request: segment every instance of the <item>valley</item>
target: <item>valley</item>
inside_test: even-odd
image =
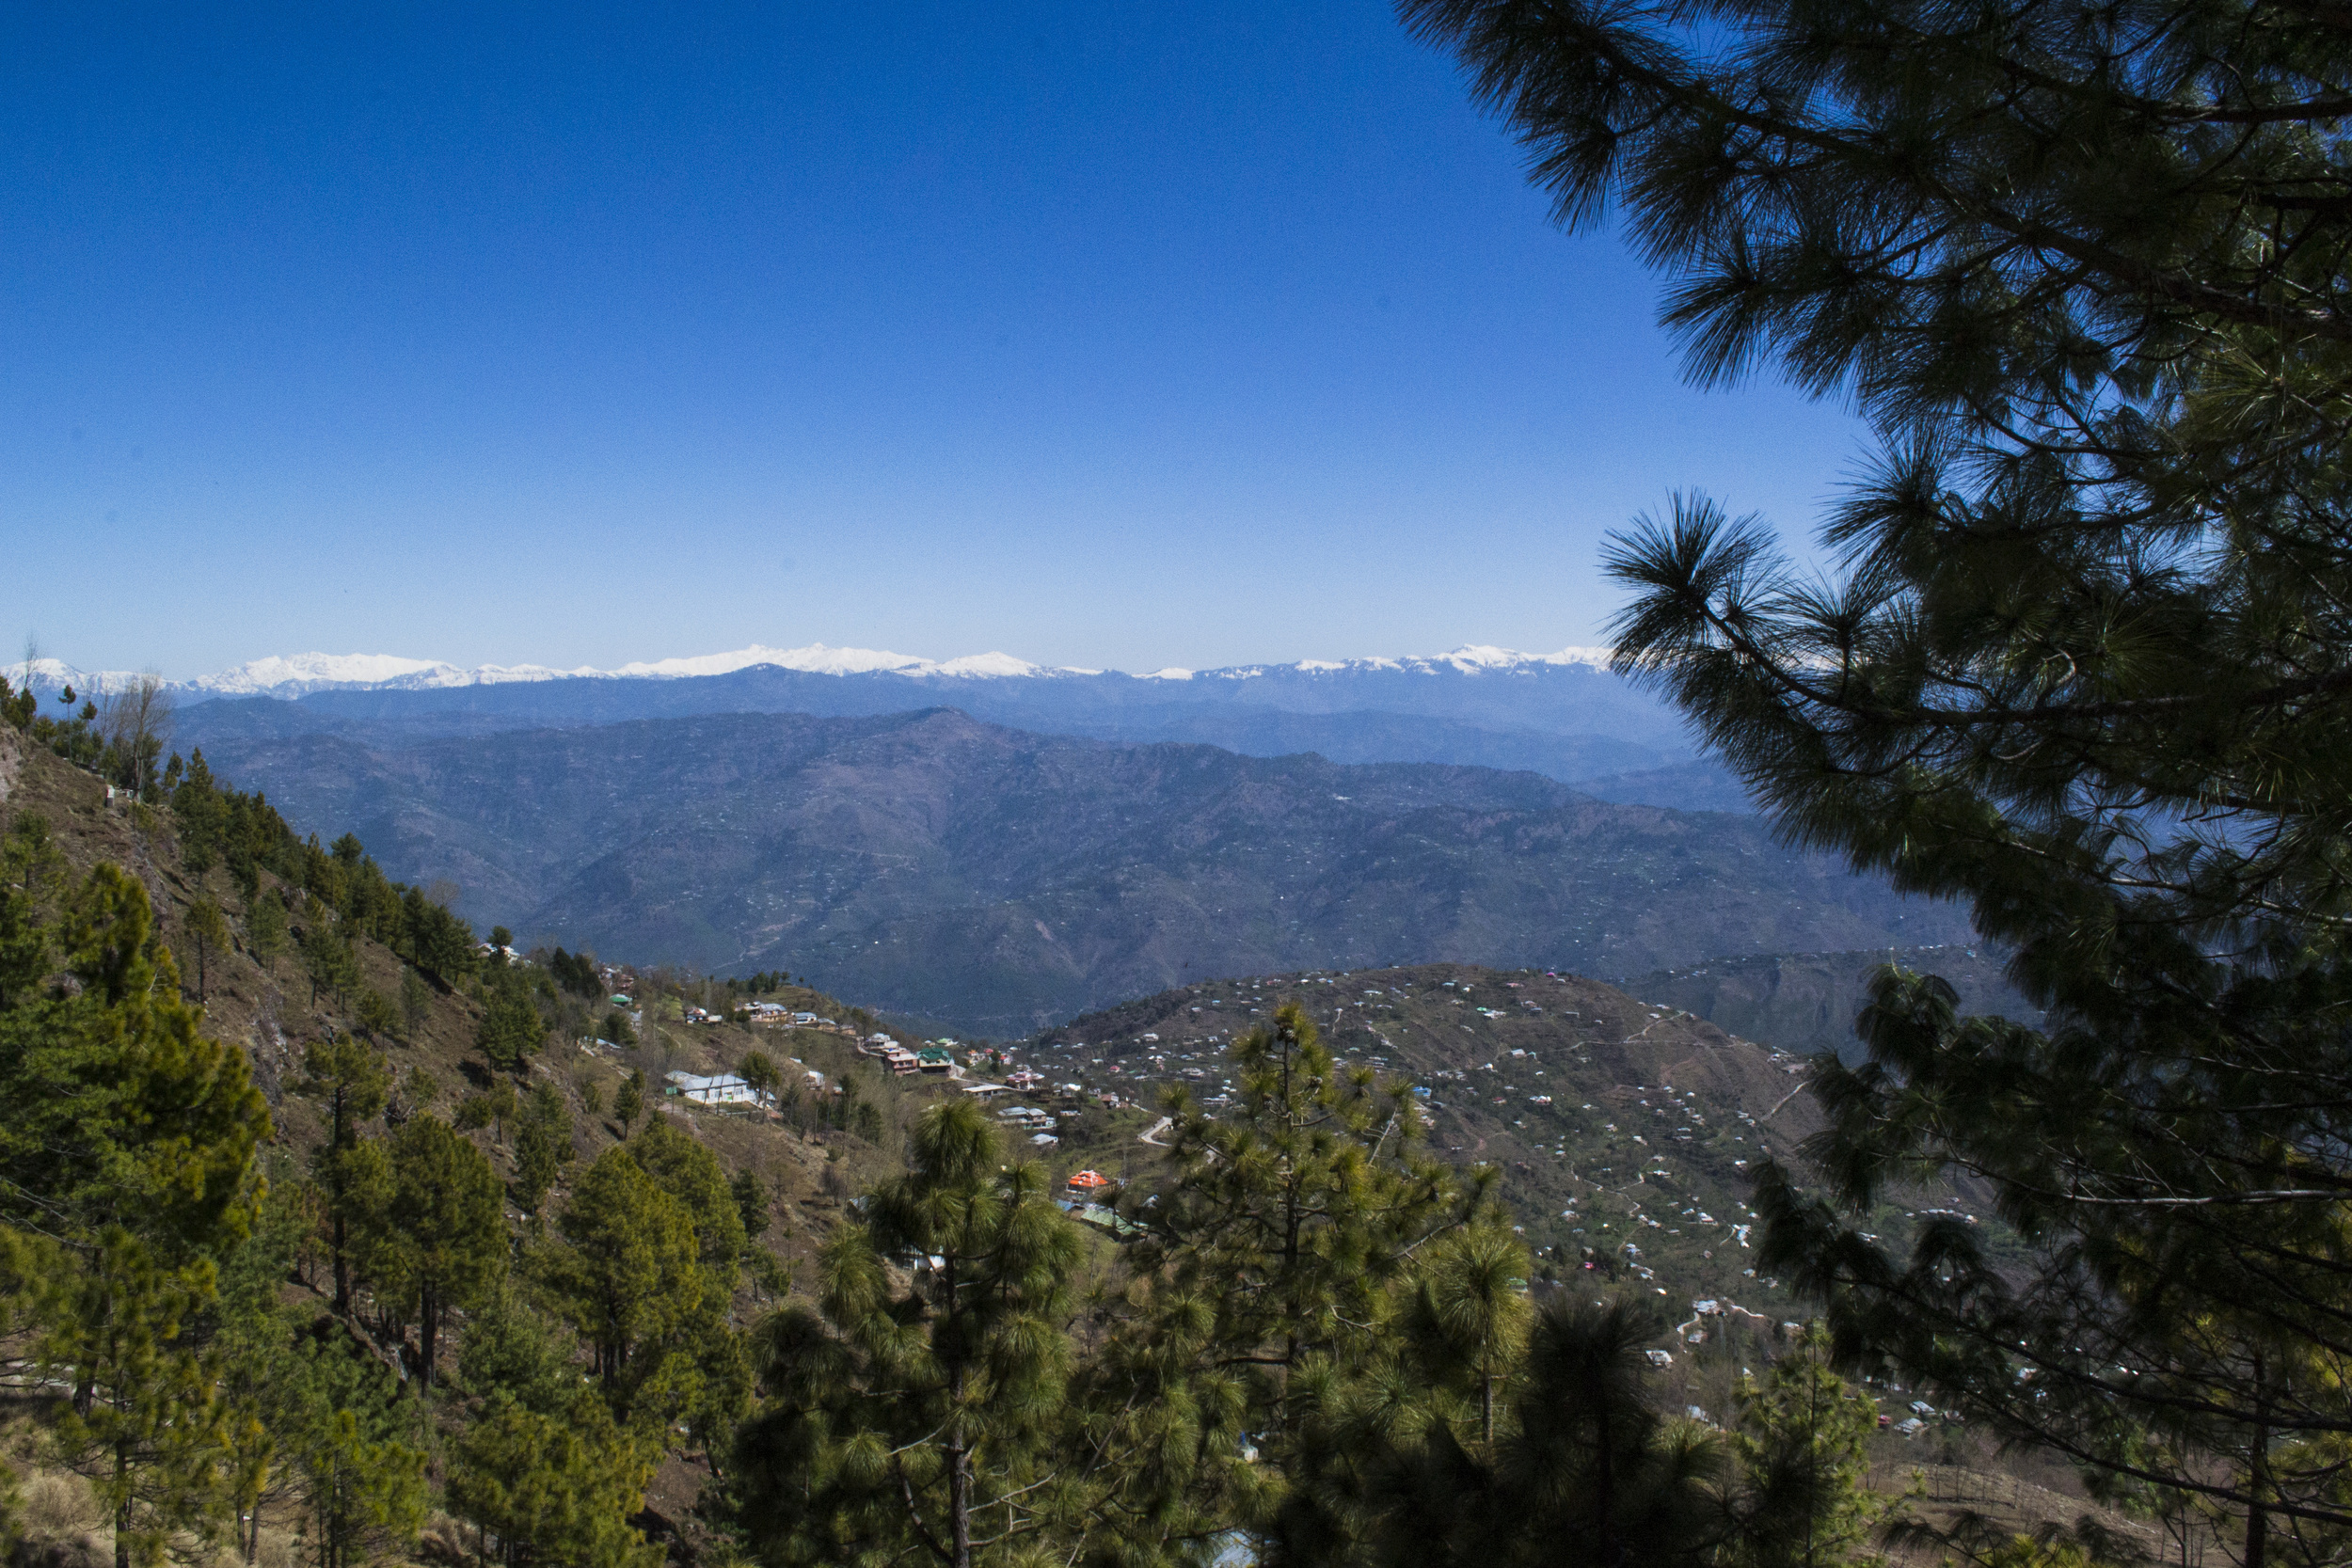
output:
[[[1200,974],[1279,972],[1430,958],[1627,975],[1717,957],[1947,942],[1966,936],[1964,917],[1777,843],[1758,818],[1605,803],[1534,773],[1429,765],[1340,765],[1311,754],[1256,759],[1200,745],[1121,746],[1007,729],[938,709],[866,718],[733,715],[453,737],[380,750],[333,736],[214,740],[206,755],[308,827],[350,828],[403,879],[453,886],[460,911],[542,941],[726,973],[788,963],[836,991],[963,1033],[1011,1036]]]

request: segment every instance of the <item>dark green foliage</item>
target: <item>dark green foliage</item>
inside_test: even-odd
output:
[[[56,919],[40,923],[38,906],[19,906],[19,941],[60,957],[81,990],[72,995],[25,988],[10,992],[0,1016],[0,1220],[49,1234],[87,1237],[117,1225],[175,1261],[232,1245],[251,1215],[249,1174],[255,1149],[269,1129],[266,1108],[248,1080],[243,1053],[199,1034],[199,1012],[181,999],[172,958],[157,942],[144,886],[112,865],[100,865],[71,894]]]
[[[763,1558],[781,1564],[921,1554],[952,1567],[1025,1560],[1072,1499],[1054,1447],[1072,1350],[1059,1323],[1080,1250],[1073,1227],[1051,1204],[1035,1166],[1002,1164],[995,1133],[976,1103],[961,1100],[927,1109],[913,1137],[910,1173],[872,1195],[864,1223],[844,1227],[824,1248],[821,1313],[787,1307],[759,1330],[756,1360],[768,1402],[736,1443],[743,1518]],[[885,1270],[891,1257],[915,1260],[912,1288],[898,1295]]]
[[[16,967],[0,1004],[0,1304],[33,1363],[72,1394],[51,1433],[56,1457],[87,1474],[114,1530],[118,1568],[158,1561],[175,1532],[213,1529],[228,1498],[217,1462],[225,1417],[198,1319],[214,1296],[215,1259],[236,1250],[256,1212],[255,1152],[270,1125],[241,1053],[199,1034],[199,1011],[182,998],[172,956],[159,943],[143,883],[106,863],[69,890],[39,818],[19,815],[7,840],[0,915]],[[59,958],[74,986],[41,989],[39,973]]]
[[[625,1138],[628,1136],[632,1123],[644,1112],[644,1081],[642,1069],[633,1069],[615,1091],[613,1114]]]
[[[771,1195],[758,1174],[748,1165],[736,1172],[730,1182],[730,1195],[736,1206],[746,1242],[755,1242],[772,1224]]]
[[[555,1416],[565,1410],[583,1381],[576,1360],[578,1345],[568,1334],[530,1307],[513,1283],[501,1283],[487,1292],[478,1310],[471,1313],[458,1360],[458,1382],[465,1390],[486,1402],[515,1402],[542,1416]]]
[[[1809,1328],[1760,1378],[1744,1378],[1737,1394],[1738,1422],[1730,1439],[1740,1482],[1732,1498],[1740,1560],[1750,1568],[1835,1568],[1864,1557],[1868,1528],[1879,1510],[1861,1485],[1867,1471],[1866,1442],[1876,1425],[1877,1406],[1831,1369],[1827,1335]]]
[[[584,951],[577,955],[569,954],[559,946],[548,958],[546,967],[559,988],[570,994],[589,1000],[600,999],[606,994],[594,956]]]
[[[733,1290],[738,1266],[746,1246],[745,1231],[730,1180],[708,1147],[675,1127],[667,1118],[656,1117],[626,1146],[629,1155],[660,1186],[681,1203],[695,1227],[698,1259],[709,1275],[709,1290],[723,1296]]]
[[[542,1413],[521,1403],[497,1402],[460,1438],[451,1458],[448,1495],[451,1511],[516,1548],[525,1560],[563,1564],[566,1568],[652,1568],[661,1556],[627,1521],[639,1509],[651,1467],[595,1394],[581,1389],[557,1413]]]
[[[355,1013],[358,1029],[372,1038],[381,1040],[396,1038],[401,1031],[401,1014],[391,1000],[372,987],[361,986],[358,990]]]
[[[769,1104],[781,1082],[781,1074],[770,1057],[762,1052],[754,1051],[746,1053],[738,1065],[738,1073],[762,1104]]]
[[[536,1085],[519,1120],[516,1147],[516,1175],[514,1188],[517,1206],[526,1216],[537,1221],[546,1197],[573,1156],[571,1118],[559,1090],[549,1084]]]
[[[2050,1443],[2111,1483],[2235,1513],[2258,1564],[2282,1511],[2299,1533],[2352,1528],[2333,1453],[2352,1416],[2336,1363],[2352,1280],[2339,1205],[2352,1185],[2346,812],[2352,730],[2352,555],[2344,429],[2352,380],[2352,160],[2344,137],[2352,37],[2323,8],[2237,5],[1768,6],[1697,13],[1565,0],[1409,0],[1407,18],[1464,55],[1482,98],[1509,119],[1572,222],[1619,200],[1640,245],[1675,278],[1668,314],[1704,380],[1770,365],[1816,391],[1850,390],[1877,428],[1879,454],[1822,531],[1842,574],[1818,584],[1785,558],[1762,525],[1691,498],[1617,544],[1610,566],[1635,596],[1615,626],[1619,667],[1658,680],[1796,838],[1967,907],[2052,1028],[1960,1018],[1947,985],[1885,974],[1861,1021],[1868,1063],[1823,1069],[1825,1205],[1766,1173],[1764,1259],[1828,1300],[1841,1354],[1883,1359],[2020,1441]],[[1931,1224],[1902,1257],[1860,1231],[1875,1197],[1948,1164],[1973,1171],[2036,1252],[2028,1272],[1996,1271],[1966,1226]]]
[[[1495,1441],[1486,1445],[1416,1401],[1409,1368],[1334,1391],[1311,1428],[1311,1469],[1324,1507],[1311,1513],[1295,1501],[1285,1512],[1290,1553],[1327,1558],[1354,1539],[1359,1560],[1405,1568],[1429,1564],[1608,1568],[1629,1563],[1699,1566],[1714,1562],[1729,1537],[1715,1484],[1723,1469],[1720,1447],[1705,1427],[1663,1418],[1647,1386],[1643,1352],[1666,1325],[1642,1310],[1555,1297],[1535,1318]]]
[[[361,984],[360,970],[347,931],[325,919],[314,918],[302,942],[302,956],[306,973],[311,984],[311,1003],[315,1006],[322,991],[329,994],[340,1002],[347,1002]]]
[[[402,1030],[409,1037],[414,1038],[429,1016],[433,998],[432,987],[415,968],[403,968],[398,1003]]]
[[[477,959],[473,936],[469,927],[439,903],[430,900],[420,891],[411,887],[401,894],[400,933],[403,944],[399,950],[420,969],[448,984],[467,977],[476,973]]]
[[[299,1493],[309,1516],[307,1531],[319,1568],[345,1568],[386,1548],[413,1541],[424,1519],[427,1502],[425,1437],[416,1402],[405,1398],[394,1375],[330,1320],[307,1323],[296,1316],[268,1310],[249,1320],[231,1316],[224,1323],[230,1386],[239,1402],[231,1418],[243,1427],[230,1435],[231,1477],[242,1481],[241,1510],[288,1492]],[[243,1545],[258,1541],[259,1519]]]
[[[319,1099],[326,1120],[326,1140],[314,1156],[314,1174],[326,1196],[336,1312],[348,1312],[351,1305],[351,1257],[354,1227],[366,1227],[389,1194],[389,1165],[381,1145],[362,1138],[362,1128],[382,1111],[391,1086],[391,1074],[375,1049],[349,1036],[337,1036],[313,1044],[306,1054],[302,1089]]]
[[[171,1269],[120,1227],[108,1226],[78,1258],[49,1257],[36,1310],[42,1326],[36,1362],[76,1393],[50,1433],[55,1457],[85,1475],[115,1534],[115,1568],[158,1568],[174,1533],[212,1530],[227,1498],[215,1458],[224,1445],[224,1411],[215,1383],[215,1366],[199,1346],[195,1319],[210,1293],[209,1269]]]
[[[1198,1311],[1209,1315],[1203,1355],[1242,1369],[1260,1447],[1278,1466],[1287,1464],[1298,1370],[1311,1361],[1359,1366],[1378,1348],[1373,1327],[1414,1245],[1443,1230],[1469,1212],[1450,1171],[1412,1150],[1421,1117],[1403,1085],[1377,1085],[1369,1069],[1341,1068],[1324,1046],[1312,1022],[1295,1003],[1233,1050],[1237,1103],[1229,1116],[1211,1117],[1179,1089],[1169,1099],[1177,1182],[1154,1212],[1152,1233],[1133,1249],[1138,1272],[1167,1271],[1160,1307],[1187,1322]]]
[[[520,1101],[511,1080],[500,1079],[483,1093],[468,1096],[459,1105],[455,1124],[458,1131],[470,1131],[484,1127],[493,1127],[495,1139],[502,1145],[507,1125],[516,1119],[520,1108]]]
[[[475,1045],[492,1067],[508,1071],[519,1071],[539,1047],[548,1028],[527,987],[516,980],[503,976],[490,988],[483,1020],[477,1031]]]
[[[548,1257],[548,1282],[566,1316],[592,1351],[596,1372],[609,1389],[618,1390],[649,1353],[657,1356],[664,1344],[684,1331],[701,1307],[705,1275],[697,1261],[699,1243],[691,1211],[644,1171],[625,1147],[604,1152],[577,1181],[556,1227],[568,1246]]]
[[[273,972],[277,958],[284,949],[288,928],[288,917],[285,903],[273,893],[261,893],[250,897],[246,918],[246,934],[248,949],[257,963],[267,973]]]
[[[378,1291],[405,1310],[414,1309],[419,1328],[418,1377],[428,1387],[436,1380],[440,1329],[450,1308],[470,1309],[488,1297],[504,1276],[509,1252],[499,1180],[487,1159],[474,1146],[433,1116],[410,1117],[390,1143],[391,1192],[382,1211],[373,1269]]]
[[[214,958],[230,949],[233,940],[226,918],[217,903],[208,895],[199,896],[183,917],[187,943],[196,961],[198,1001],[202,1002],[206,996],[208,968]]]

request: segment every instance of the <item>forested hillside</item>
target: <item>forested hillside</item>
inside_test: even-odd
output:
[[[1430,1152],[1454,1166],[1486,1165],[1543,1278],[1573,1280],[1597,1269],[1606,1279],[1639,1279],[1677,1303],[1715,1297],[1725,1313],[1754,1311],[1775,1323],[1805,1310],[1791,1282],[1757,1269],[1750,1184],[1765,1159],[1791,1157],[1823,1124],[1804,1056],[1740,1038],[1692,1014],[1572,974],[1438,965],[1244,977],[1186,986],[1076,1019],[1038,1037],[1036,1065],[1054,1082],[1068,1078],[1152,1104],[1172,1087],[1214,1112],[1232,1102],[1228,1052],[1286,1001],[1301,1005],[1341,1063],[1405,1082],[1427,1122]],[[1941,1182],[1891,1196],[1872,1217],[1873,1228],[1906,1235],[1928,1214],[1969,1204]],[[1120,1152],[1115,1168],[1146,1187],[1163,1179],[1143,1149]],[[2008,1251],[2017,1244],[1990,1211],[1968,1220]]]
[[[1677,1293],[1731,1268],[1738,1243],[1718,1190],[1733,1142],[1796,1134],[1785,1104],[1744,1117],[1788,1065],[1580,980],[1443,970],[1387,974],[1343,1004],[1328,974],[1224,983],[1128,1010],[1217,1053],[1217,1093],[1071,1126],[1072,1147],[1030,1164],[953,1078],[895,1079],[852,1047],[876,1021],[776,972],[731,983],[549,950],[523,959],[382,872],[357,839],[297,839],[268,803],[175,756],[110,791],[55,726],[40,738],[0,728],[0,1052],[13,1094],[0,1104],[0,1291],[11,1312],[8,1533],[58,1566],[215,1556],[338,1568],[381,1556],[623,1568],[740,1554],[778,1565],[920,1553],[956,1561],[1200,1562],[1279,1517],[1410,1555],[1425,1534],[1563,1528],[1595,1516],[1579,1483],[1598,1431],[1616,1473],[1651,1479],[1597,1522],[1630,1550],[1763,1551],[1790,1529],[1761,1510],[1776,1465],[1825,1443],[1802,1528],[1850,1543],[1878,1507],[1863,1482],[1889,1444],[1875,1400],[1830,1372],[1823,1345],[1729,1294],[1703,1308]],[[1593,1069],[1616,1113],[1716,1106],[1731,1143],[1542,1112],[1545,1137],[1474,1103],[1459,1031],[1522,1091]],[[1077,1224],[1053,1202],[1089,1133],[1133,1150],[1116,1223]],[[670,1069],[738,1069],[765,1103],[705,1109],[658,1096]],[[1387,1489],[1435,1465],[1459,1472],[1442,1511],[1400,1507]],[[1511,1200],[1575,1196],[1593,1229],[1526,1227]],[[1492,1465],[1508,1433],[1533,1441],[1566,1409],[1535,1473]],[[751,1026],[734,1005],[757,994],[819,1027]],[[1414,1414],[1365,1425],[1359,1402],[1385,1388]],[[1944,1428],[1934,1458],[1967,1458],[1963,1435]],[[1117,1067],[1152,1044],[1103,1039]]]

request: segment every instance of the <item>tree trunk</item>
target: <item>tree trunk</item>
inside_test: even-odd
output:
[[[336,1209],[330,1222],[334,1290],[333,1307],[338,1316],[349,1314],[350,1292],[346,1246],[346,1218],[342,1212],[339,1194],[335,1197]]]
[[[438,1304],[432,1289],[428,1287],[420,1291],[421,1386],[428,1389],[433,1386],[436,1363],[439,1319]]]
[[[2253,1357],[2255,1420],[2249,1450],[2248,1485],[2249,1498],[2242,1568],[2266,1568],[2267,1523],[2268,1507],[2265,1495],[2268,1485],[2266,1401],[2264,1356],[2258,1351]]]
[[[972,1559],[969,1456],[960,1435],[947,1446],[952,1537],[952,1568],[971,1568]]]
[[[115,1568],[132,1568],[129,1536],[131,1532],[132,1505],[127,1483],[128,1457],[125,1448],[118,1444],[115,1454],[114,1476],[118,1497],[115,1510]]]

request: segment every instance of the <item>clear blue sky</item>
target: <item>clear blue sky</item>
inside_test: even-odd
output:
[[[1802,535],[1860,448],[1851,420],[1768,384],[1704,395],[1684,386],[1654,317],[1656,289],[1611,234],[1563,238],[1502,135],[1470,108],[1453,66],[1409,40],[1382,4],[484,6],[309,4],[280,8],[13,6],[0,21],[1,637],[30,627],[72,662],[192,674],[262,655],[317,650],[571,665],[820,641],[943,657],[997,648],[1044,662],[1127,668],[1593,641],[1612,603],[1594,563],[1604,532],[1679,486],[1699,486]]]

